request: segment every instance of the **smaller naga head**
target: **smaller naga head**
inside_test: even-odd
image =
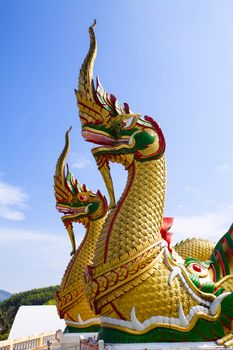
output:
[[[54,185],[56,201],[56,208],[60,213],[64,214],[61,218],[68,232],[71,241],[72,247],[71,255],[74,254],[76,249],[72,223],[77,222],[81,223],[86,227],[89,223],[89,221],[97,220],[105,216],[107,209],[107,203],[105,198],[98,189],[96,193],[86,188],[85,184],[80,184],[77,179],[75,179],[69,170],[68,165],[65,171],[65,160],[68,152],[69,144],[69,136],[70,128],[66,134],[66,143],[57,163],[54,179]]]

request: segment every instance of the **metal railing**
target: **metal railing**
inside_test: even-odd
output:
[[[56,332],[51,332],[53,333],[44,333],[40,335],[36,336],[26,337],[17,339],[0,341],[0,350],[32,350],[46,348],[55,343],[57,343],[56,336]]]

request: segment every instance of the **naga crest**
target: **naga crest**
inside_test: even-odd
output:
[[[69,135],[71,128],[66,132],[66,140],[64,148],[57,162],[55,175],[54,178],[54,186],[56,201],[56,207],[58,211],[64,214],[61,218],[69,234],[72,246],[71,256],[75,252],[76,248],[72,223],[77,222],[82,223],[86,228],[90,219],[92,221],[103,217],[107,211],[107,203],[105,198],[99,190],[95,193],[87,188],[84,184],[80,184],[77,179],[74,178],[67,164],[67,171],[65,168],[65,162],[69,148]]]

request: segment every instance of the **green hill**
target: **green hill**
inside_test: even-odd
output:
[[[1,302],[0,303],[0,340],[8,339],[7,338],[10,330],[16,314],[18,310],[21,305],[36,305],[53,304],[54,302],[55,294],[58,289],[58,286],[50,286],[50,287],[35,289],[19,293],[14,294],[9,298]]]
[[[12,294],[13,293],[10,293],[4,290],[0,290],[0,302],[1,302],[9,298]]]

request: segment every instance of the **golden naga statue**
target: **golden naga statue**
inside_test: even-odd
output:
[[[227,347],[233,345],[233,257],[233,225],[215,246],[209,241],[193,239],[182,242],[176,247],[172,246],[169,230],[172,224],[172,218],[163,218],[166,186],[165,139],[160,127],[151,117],[134,114],[126,103],[120,105],[115,96],[107,93],[102,87],[98,79],[95,87],[93,79],[93,68],[96,55],[96,41],[93,24],[89,29],[90,37],[90,47],[80,71],[78,89],[76,93],[82,127],[82,135],[86,141],[97,144],[92,152],[103,178],[110,198],[109,211],[105,221],[103,218],[95,237],[95,247],[91,258],[86,267],[84,277],[84,286],[86,298],[95,315],[99,315],[101,324],[98,337],[108,343],[138,343],[153,342],[214,341]],[[118,202],[115,202],[114,187],[109,166],[110,162],[115,162],[123,165],[128,174],[126,186]],[[71,290],[72,283],[68,281],[68,272],[66,271],[61,290]],[[67,228],[73,242],[73,235],[70,229],[68,220]],[[78,249],[71,261],[80,254]],[[72,262],[67,269],[72,272]],[[80,273],[76,280],[81,281]]]
[[[99,317],[91,310],[90,305],[84,293],[83,282],[83,274],[87,265],[92,263],[93,255],[96,242],[107,213],[107,203],[105,198],[98,190],[96,194],[77,181],[70,172],[69,168],[65,172],[65,162],[69,147],[69,129],[66,134],[66,143],[57,163],[54,179],[54,185],[57,207],[58,211],[64,214],[61,219],[67,230],[71,241],[72,249],[71,255],[73,256],[68,265],[56,296],[57,302],[57,306],[60,317],[65,319],[66,325],[71,329],[68,331],[83,332],[94,332],[98,331],[100,323]],[[72,224],[75,222],[80,223],[85,227],[86,231],[85,235],[78,249],[76,251],[75,239]]]

